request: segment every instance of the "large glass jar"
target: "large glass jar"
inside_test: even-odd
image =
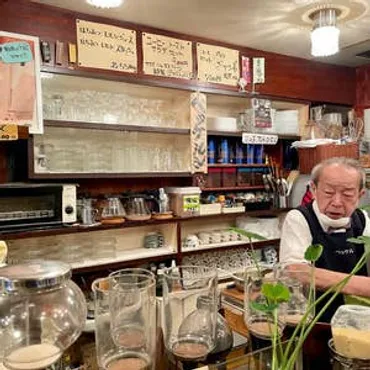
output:
[[[7,368],[15,370],[33,370],[46,368],[56,362],[60,357],[65,349],[69,347],[79,336],[85,324],[86,316],[86,302],[83,294],[76,284],[70,280],[71,274],[69,265],[60,262],[48,261],[33,261],[28,263],[0,268],[0,360]]]

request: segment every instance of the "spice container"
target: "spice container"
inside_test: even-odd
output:
[[[239,168],[237,174],[237,186],[251,186],[252,184],[252,168]]]
[[[219,168],[209,168],[208,171],[206,183],[206,187],[209,188],[216,188],[221,187],[221,169]]]
[[[187,217],[192,216],[199,215],[200,211],[200,197],[201,191],[199,187],[170,187],[165,189],[168,195],[169,193],[171,207],[172,211],[179,217]]]
[[[223,168],[222,171],[222,186],[225,187],[235,187],[236,185],[236,168]]]

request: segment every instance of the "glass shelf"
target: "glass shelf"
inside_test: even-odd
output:
[[[45,135],[37,135],[33,139],[34,174],[52,175],[59,174],[124,174],[128,176],[141,173],[152,174],[170,173],[177,174],[190,173],[190,140],[188,136],[182,135],[158,133],[153,132],[117,131],[112,135],[112,131],[100,130],[90,130],[68,127],[45,127]]]
[[[178,90],[144,86],[134,84],[90,78],[47,73],[43,73],[42,83],[43,101],[43,114],[45,120],[56,120],[114,125],[141,126],[148,127],[189,129],[189,92]]]

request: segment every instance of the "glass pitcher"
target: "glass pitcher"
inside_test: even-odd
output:
[[[143,195],[134,195],[136,196],[129,197],[125,206],[126,206],[126,211],[127,215],[126,218],[133,221],[140,221],[149,220],[151,217],[151,212],[149,209],[147,202],[148,201],[154,199]]]
[[[205,360],[207,356],[216,346],[216,335],[217,301],[216,297],[217,281],[217,272],[215,269],[202,266],[180,266],[164,270],[163,281],[163,302],[164,324],[163,326],[166,349],[177,359],[184,362],[191,362]]]

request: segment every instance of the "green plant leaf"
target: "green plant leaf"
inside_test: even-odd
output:
[[[246,230],[235,227],[231,227],[230,230],[235,232],[236,233],[244,236],[250,239],[255,239],[261,241],[267,240],[267,238],[263,237],[264,236],[252,232],[246,231]]]
[[[323,246],[320,244],[313,244],[315,245],[310,245],[306,250],[304,256],[305,260],[309,261],[310,262],[316,262],[320,257],[323,251]]]
[[[265,304],[254,301],[251,301],[249,304],[250,308],[254,309],[254,310],[266,313],[272,313],[277,307],[278,309],[278,304]]]
[[[348,241],[355,244],[363,244],[370,245],[370,237],[362,235],[363,236],[353,237],[346,240]]]
[[[271,283],[264,283],[262,286],[262,292],[265,297],[270,301],[277,303],[288,302],[290,298],[290,293],[288,288],[284,285],[280,283],[273,284]]]
[[[365,205],[358,207],[359,209],[367,211],[370,211],[370,205]]]

